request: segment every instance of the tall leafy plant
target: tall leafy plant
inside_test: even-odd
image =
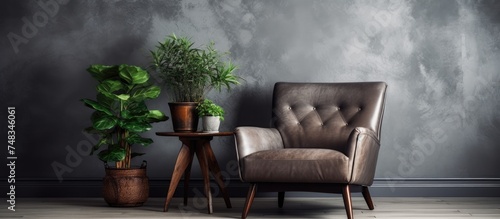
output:
[[[185,37],[178,37],[174,34],[167,36],[164,42],[160,42],[156,49],[151,52],[153,60],[153,66],[157,71],[165,84],[171,91],[175,102],[200,102],[210,90],[214,88],[220,92],[225,87],[228,91],[234,85],[239,84],[239,77],[233,73],[237,68],[231,61],[224,62],[223,59],[228,53],[221,53],[215,50],[213,41],[203,49],[195,48],[193,42],[189,39]]]
[[[160,87],[156,86],[149,82],[150,76],[148,72],[140,67],[128,65],[115,65],[111,66],[101,65],[91,65],[87,70],[99,83],[96,88],[97,95],[95,100],[89,99],[82,99],[85,105],[95,110],[90,117],[92,126],[86,129],[87,132],[98,134],[100,138],[97,144],[92,148],[91,153],[92,154],[99,150],[98,157],[105,162],[116,162],[116,168],[130,168],[132,158],[144,154],[132,152],[131,145],[139,145],[146,146],[152,143],[153,139],[140,137],[140,134],[151,129],[151,123],[163,121],[169,119],[160,110],[149,110],[145,103],[146,100],[157,98],[160,93]],[[101,150],[102,146],[108,146]]]

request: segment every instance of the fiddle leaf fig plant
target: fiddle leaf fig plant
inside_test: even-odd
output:
[[[151,123],[159,122],[168,120],[167,116],[159,110],[149,110],[145,103],[146,100],[158,98],[161,88],[149,82],[150,76],[148,72],[140,67],[122,64],[109,66],[105,65],[91,65],[87,70],[99,83],[96,88],[97,92],[96,99],[82,99],[81,101],[88,107],[95,110],[92,114],[90,119],[92,126],[84,130],[90,133],[99,135],[99,142],[91,149],[91,154],[99,151],[98,155],[99,159],[105,162],[116,162],[116,168],[130,168],[132,157],[143,155],[143,153],[132,152],[132,146],[136,145],[149,146],[153,141],[153,139],[141,137],[140,134],[151,129]]]

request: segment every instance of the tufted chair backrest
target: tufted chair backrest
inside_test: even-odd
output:
[[[363,127],[368,128],[376,132],[380,139],[381,122],[384,110],[385,93],[387,85],[383,82],[339,83],[290,83],[280,82],[275,84],[273,96],[273,119],[274,127],[278,129],[283,139],[284,147],[289,148],[325,148],[343,151],[346,146],[348,138],[353,129],[357,127]]]

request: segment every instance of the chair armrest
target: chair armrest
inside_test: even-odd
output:
[[[282,138],[278,130],[274,128],[245,127],[237,127],[235,131],[235,142],[238,160],[238,161],[246,156],[259,151],[266,150],[280,149],[284,148]]]
[[[350,160],[349,168],[351,169],[352,173],[351,177],[350,184],[355,184],[359,185],[370,186],[373,182],[378,156],[380,145],[380,143],[376,133],[371,129],[360,127],[356,127],[351,133],[349,137],[348,143],[347,154]]]

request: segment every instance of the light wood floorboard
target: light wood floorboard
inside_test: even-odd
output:
[[[214,214],[207,214],[205,199],[200,197],[190,198],[188,206],[183,206],[181,198],[174,198],[168,212],[162,212],[164,198],[150,198],[144,206],[140,207],[124,208],[108,207],[101,198],[43,198],[17,199],[15,212],[8,211],[6,205],[0,212],[0,218],[49,218],[53,219],[80,218],[217,218],[240,218],[245,198],[232,198],[233,209],[227,209],[221,197],[214,198]],[[487,219],[500,219],[500,198],[488,198],[484,197],[474,198],[427,198],[415,197],[405,198],[373,197],[376,210],[369,211],[362,197],[353,197],[354,219],[378,218],[397,219],[395,218],[426,219],[434,218],[443,219],[468,218]],[[313,198],[309,197],[303,198],[285,198],[284,208],[279,209],[277,205],[277,198],[260,198],[256,197],[248,218],[346,218],[342,198],[338,197],[332,198]]]

